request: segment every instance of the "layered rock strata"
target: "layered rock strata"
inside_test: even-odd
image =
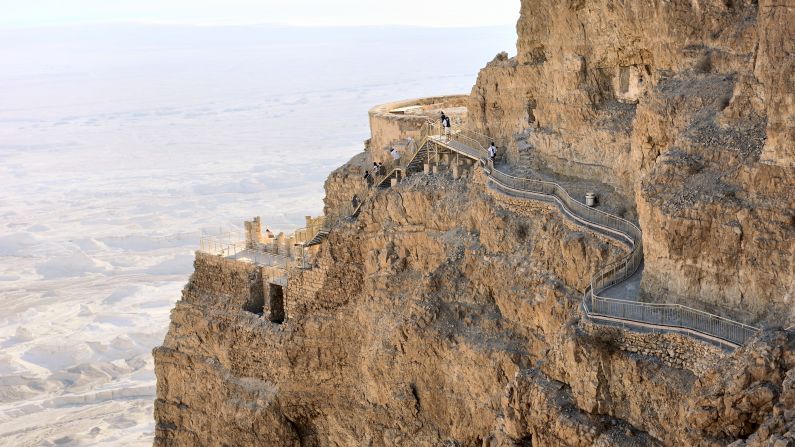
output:
[[[198,253],[196,269],[172,315],[172,324],[163,346],[155,350],[158,385],[156,445],[490,445],[723,445],[736,439],[748,440],[787,436],[790,419],[787,376],[795,374],[791,335],[776,332],[731,356],[678,335],[667,335],[664,356],[659,352],[660,336],[599,328],[596,334],[586,321],[578,324],[579,290],[586,285],[590,270],[619,256],[624,247],[572,225],[548,205],[489,194],[477,180],[416,175],[396,188],[371,197],[358,220],[341,222],[323,246],[315,267],[291,273],[285,297],[286,319],[280,323],[269,321],[267,299],[263,316],[251,306],[268,295],[262,267]],[[729,395],[736,403],[723,403]]]
[[[517,57],[498,56],[480,72],[471,95],[469,119],[474,128],[510,141],[506,154],[517,170],[549,171],[608,183],[637,206],[644,235],[646,266],[642,287],[648,301],[678,302],[755,324],[795,324],[792,302],[795,291],[795,104],[794,2],[694,0],[616,2],[612,0],[579,1],[523,0],[518,25]]]
[[[795,183],[793,172],[793,131],[792,38],[794,6],[791,1],[574,1],[522,0],[517,57],[499,56],[481,71],[468,104],[469,125],[507,142],[506,155],[510,169],[610,184],[643,229],[645,260],[642,300],[674,301],[766,326],[764,332],[732,353],[682,335],[639,332],[594,324],[580,317],[580,303],[592,273],[627,250],[623,245],[570,223],[555,207],[490,190],[477,169],[456,180],[450,174],[414,175],[387,191],[362,192],[361,174],[378,154],[372,149],[334,172],[326,183],[326,215],[339,217],[354,193],[367,198],[357,219],[337,219],[310,269],[290,268],[287,285],[272,284],[264,267],[197,253],[195,271],[174,310],[167,338],[154,352],[158,380],[155,445],[398,446],[795,446],[795,333],[773,327],[792,324],[795,287]],[[375,109],[378,146],[411,136],[418,123],[389,113],[401,104]]]

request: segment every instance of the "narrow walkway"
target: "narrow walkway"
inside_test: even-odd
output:
[[[643,266],[641,266],[634,274],[620,283],[603,290],[599,293],[602,297],[620,300],[633,301],[637,301],[638,299],[640,289],[640,285],[643,273]]]
[[[702,311],[677,304],[640,302],[638,298],[643,271],[643,254],[642,233],[638,225],[617,215],[623,207],[605,206],[596,209],[574,199],[568,189],[582,193],[583,185],[575,179],[555,180],[522,177],[498,169],[488,159],[486,147],[491,138],[465,129],[458,129],[450,135],[441,135],[438,123],[429,122],[421,129],[419,143],[402,160],[392,166],[366,194],[391,185],[392,178],[399,180],[406,175],[422,171],[424,162],[430,162],[432,149],[438,157],[439,149],[466,157],[482,167],[488,178],[488,186],[499,193],[527,200],[541,201],[555,205],[566,218],[583,227],[605,235],[629,247],[629,252],[613,263],[600,267],[591,278],[590,287],[584,292],[581,306],[584,317],[597,324],[612,325],[639,331],[678,332],[730,349],[736,348],[759,332],[757,328]],[[261,265],[286,268],[293,259],[249,249],[237,243],[222,243],[202,239],[201,250],[238,259],[247,259]],[[312,237],[302,244],[303,248],[322,243],[328,237],[329,225],[328,219],[312,231]],[[360,197],[359,206],[346,211],[346,215],[356,219],[367,197]]]
[[[415,158],[422,153],[431,153],[426,146],[432,144],[471,159],[482,165],[489,180],[489,186],[503,194],[513,195],[528,199],[554,203],[566,217],[580,225],[629,245],[631,251],[619,260],[601,268],[593,275],[588,289],[583,295],[582,308],[585,317],[598,324],[618,325],[641,331],[663,331],[683,333],[729,349],[737,348],[758,332],[757,328],[678,304],[639,302],[638,298],[643,271],[642,232],[636,224],[618,216],[586,205],[573,199],[568,190],[555,181],[519,177],[499,170],[488,160],[485,144],[489,137],[465,130],[446,135],[439,135],[438,126],[429,122],[423,130],[421,141],[414,153],[407,157],[406,167],[395,167],[395,173],[399,170],[408,175],[408,166],[416,165]],[[619,210],[610,209],[614,214]]]
[[[440,145],[476,161],[482,159],[484,154],[477,150],[459,141],[455,141],[455,135],[448,137],[441,135],[430,135],[428,140]]]

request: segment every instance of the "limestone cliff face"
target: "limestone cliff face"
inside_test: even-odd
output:
[[[529,366],[535,345],[571,314],[578,303],[553,272],[567,277],[574,284],[585,284],[589,270],[620,252],[608,242],[586,238],[549,210],[535,210],[533,220],[508,213],[478,190],[470,190],[465,182],[440,179],[432,184],[408,186],[375,198],[358,220],[332,233],[316,268],[324,271],[312,295],[294,284],[288,285],[288,320],[279,326],[243,309],[261,282],[256,266],[199,254],[196,270],[172,316],[171,328],[163,346],[155,351],[158,380],[158,445],[300,445],[325,445],[394,444],[415,439],[432,446],[447,439],[474,439],[494,430],[502,388],[520,367]],[[500,250],[509,243],[518,247],[513,253]],[[505,281],[519,272],[519,281]]]
[[[519,168],[548,170],[598,180],[616,188],[637,205],[644,236],[647,269],[642,287],[648,297],[657,301],[687,301],[696,306],[751,321],[794,324],[792,298],[795,293],[795,97],[795,38],[795,1],[691,0],[617,2],[612,0],[580,1],[523,0],[518,26],[517,57],[499,56],[482,70],[472,91],[470,114],[472,126],[511,140],[508,156]]]
[[[286,298],[286,320],[280,325],[247,310],[266,287],[262,267],[198,253],[195,271],[172,315],[172,324],[163,346],[154,351],[159,388],[155,414],[158,423],[155,446],[225,445],[458,445],[462,446],[627,445],[723,445],[746,437],[750,446],[787,434],[795,419],[790,408],[795,336],[775,332],[728,357],[723,351],[678,335],[632,334],[620,329],[596,328],[577,318],[582,289],[595,266],[616,258],[624,248],[571,225],[554,208],[497,194],[485,188],[473,177],[455,181],[447,175],[416,176],[369,199],[357,220],[340,222],[323,245],[315,268],[291,272]]]
[[[507,195],[485,185],[482,171],[468,167],[460,180],[447,173],[411,176],[392,188],[364,193],[362,175],[373,156],[365,152],[331,174],[326,183],[326,215],[344,215],[354,193],[367,198],[357,218],[330,218],[333,228],[309,268],[290,267],[287,284],[275,285],[267,268],[197,252],[194,272],[173,312],[168,336],[154,354],[158,383],[155,413],[157,446],[573,446],[795,446],[795,332],[772,328],[732,353],[683,335],[640,332],[593,323],[580,316],[582,293],[596,268],[621,256],[627,247],[572,224],[553,206]],[[793,41],[795,6],[792,1],[704,1],[522,0],[516,58],[500,55],[480,72],[467,112],[471,126],[510,142],[507,155],[511,168],[595,180],[625,199],[644,232],[643,299],[682,302],[729,316],[770,325],[795,322],[795,219]],[[379,139],[405,138],[408,127],[380,133]],[[272,318],[273,300],[283,296],[283,318]]]

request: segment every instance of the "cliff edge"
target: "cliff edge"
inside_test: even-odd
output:
[[[469,98],[445,97],[395,103],[371,110],[373,136],[366,151],[332,173],[326,183],[324,228],[305,238],[297,255],[288,247],[262,246],[258,235],[246,237],[246,251],[263,250],[264,258],[197,251],[194,272],[174,310],[165,343],[154,350],[157,384],[155,445],[392,446],[795,446],[795,331],[781,329],[795,323],[791,294],[795,293],[795,87],[794,82],[795,2],[674,0],[633,2],[522,0],[516,58],[499,55],[482,70]],[[762,328],[737,348],[686,332],[589,319],[583,296],[592,291],[592,275],[635,249],[620,238],[583,223],[564,205],[493,185],[494,165],[455,146],[480,134],[491,135],[501,145],[497,163],[505,176],[548,180],[578,196],[587,191],[599,192],[598,209],[642,229],[643,266],[637,301],[649,306],[683,304],[709,313],[710,323],[730,318]],[[377,177],[368,189],[361,174],[393,148],[418,160]],[[453,139],[428,131],[427,117],[467,101]],[[285,250],[293,259],[279,267],[271,261]]]

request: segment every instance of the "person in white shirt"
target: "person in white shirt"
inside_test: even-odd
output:
[[[390,154],[395,161],[396,162],[401,158],[400,154],[397,150],[396,148],[392,148]]]
[[[490,146],[488,148],[488,153],[489,159],[493,161],[495,159],[497,150],[494,142],[491,142]]]

